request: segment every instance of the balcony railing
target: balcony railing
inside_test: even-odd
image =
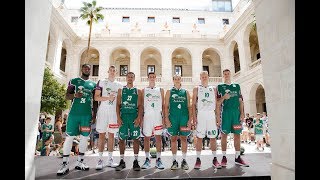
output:
[[[249,65],[250,69],[254,69],[253,68],[258,66],[261,65],[261,58],[253,62]]]
[[[126,77],[124,76],[120,77],[116,77],[116,79],[115,77],[116,81],[121,82],[126,82]]]
[[[141,82],[148,82],[148,77],[141,77]],[[161,82],[161,77],[156,77],[156,82]]]
[[[222,82],[222,77],[209,77],[209,82],[212,83],[218,83]]]
[[[181,82],[192,82],[192,77],[182,77],[181,80]]]
[[[90,79],[91,80],[95,82],[98,82],[99,77],[97,76],[91,76]]]

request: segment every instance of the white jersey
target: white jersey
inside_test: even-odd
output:
[[[201,111],[211,111],[215,110],[216,102],[216,95],[214,91],[214,86],[210,86],[204,87],[201,85],[199,85],[198,88],[198,96],[197,109]]]
[[[101,90],[102,94],[101,96],[103,97],[107,97],[111,95],[112,93],[115,97],[115,100],[113,101],[108,100],[106,101],[101,101],[101,102],[100,106],[107,107],[105,106],[116,109],[116,101],[117,97],[118,89],[122,88],[122,84],[120,82],[116,81],[111,82],[110,80],[106,79],[102,80],[99,80],[99,81],[96,88],[100,90]]]
[[[146,87],[144,90],[144,111],[162,111],[162,99],[160,87],[153,87],[155,88]]]

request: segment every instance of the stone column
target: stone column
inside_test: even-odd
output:
[[[140,52],[142,52],[138,49],[132,49],[130,52],[130,64],[129,71],[134,72],[135,74],[135,82],[141,82],[140,75]]]
[[[111,48],[100,48],[99,53],[100,53],[99,66],[99,80],[102,79],[104,79],[108,77],[108,69],[111,64],[110,63],[110,58]]]
[[[60,74],[60,67],[61,57],[62,45],[62,41],[61,36],[59,33],[56,43],[56,48],[54,54],[53,69],[53,70],[56,74]]]
[[[162,84],[163,84],[167,85],[172,84],[172,60],[170,48],[166,47],[160,49],[162,58]]]
[[[25,92],[25,179],[28,180],[35,179],[35,171],[34,156],[36,144],[36,139],[38,127],[38,123],[40,110],[40,103],[42,87],[42,83],[44,71],[47,48],[50,21],[51,11],[52,5],[50,1],[36,0],[30,0],[26,1],[25,8],[25,35],[26,39],[25,54],[25,75],[26,75],[25,79],[26,83]]]
[[[192,71],[192,82],[195,86],[196,85],[200,84],[200,73],[202,70],[202,53],[200,49],[195,47],[192,47],[191,49]]]
[[[248,65],[247,61],[248,61],[251,59],[247,59],[251,57],[247,57],[245,52],[247,51],[246,46],[243,42],[243,35],[242,36],[238,41],[238,48],[240,63],[240,68],[241,70],[239,71],[243,72],[247,71],[248,67]],[[242,33],[244,32],[240,31],[237,33],[240,33],[244,34]],[[233,70],[234,72],[234,67]]]
[[[282,1],[274,0],[254,0],[257,30],[262,59],[262,67],[269,120],[271,131],[272,160],[271,171],[271,178],[274,180],[295,180],[295,92],[295,2],[287,0]],[[271,9],[273,13],[269,13]]]
[[[56,46],[57,42],[56,41],[56,37],[55,37],[52,35],[50,35],[50,39],[48,45],[47,56],[46,54],[47,58],[47,62],[49,62],[51,70],[53,68],[55,55]]]

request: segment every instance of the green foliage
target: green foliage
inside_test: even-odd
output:
[[[58,110],[63,110],[67,109],[67,101],[65,98],[66,87],[64,84],[60,84],[54,77],[54,76],[49,68],[46,68],[44,72],[41,101],[41,112],[45,112],[49,114],[54,114]]]

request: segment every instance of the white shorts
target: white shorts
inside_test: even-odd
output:
[[[218,130],[216,124],[216,120],[214,111],[198,111],[197,117],[197,121],[196,134],[198,138],[203,138],[207,135],[208,138],[216,138],[218,134]]]
[[[255,136],[255,140],[258,141],[263,141],[263,134],[256,134]]]
[[[143,127],[142,131],[143,135],[149,137],[153,135],[161,135],[162,133],[162,118],[161,111],[159,112],[153,111],[149,111],[151,112],[145,112],[144,116]]]
[[[116,110],[113,108],[111,108],[103,106],[99,106],[97,113],[96,124],[96,131],[100,133],[105,133],[107,132],[112,133],[116,133],[119,131],[119,127],[117,123],[117,119]]]

